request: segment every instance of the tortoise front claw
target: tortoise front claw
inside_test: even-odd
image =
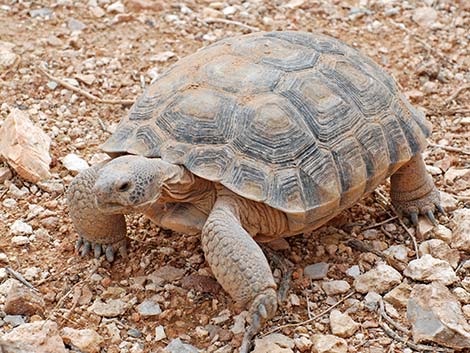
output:
[[[92,243],[86,240],[82,237],[79,237],[76,243],[75,248],[76,252],[80,254],[80,256],[84,257],[90,254],[92,250],[95,258],[100,258],[103,254],[108,262],[113,262],[115,259],[115,255],[116,249],[123,258],[127,258],[127,240],[125,239],[119,241],[111,244],[106,244]]]

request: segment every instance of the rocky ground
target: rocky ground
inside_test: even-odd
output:
[[[259,30],[313,30],[333,35],[366,53],[393,75],[411,101],[425,111],[434,128],[425,156],[428,168],[442,194],[447,217],[439,217],[440,226],[434,227],[421,218],[417,231],[405,220],[399,220],[388,202],[387,184],[317,232],[290,238],[276,250],[293,264],[290,292],[275,318],[266,325],[256,344],[255,352],[445,352],[470,348],[470,88],[470,5],[468,1],[432,0],[403,2],[394,0],[326,1],[272,1],[248,0],[163,2],[159,0],[5,1],[0,6],[0,153],[5,156],[0,168],[0,352],[37,352],[234,352],[240,343],[246,314],[237,312],[230,299],[213,279],[204,260],[198,237],[176,234],[158,228],[139,216],[129,217],[131,245],[129,258],[112,263],[74,256],[75,233],[67,215],[64,190],[78,171],[105,158],[98,150],[134,100],[169,64],[221,38]],[[10,156],[32,139],[36,149],[15,157]],[[12,148],[7,142],[18,141]]]

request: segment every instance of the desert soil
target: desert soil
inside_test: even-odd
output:
[[[3,1],[0,7],[0,41],[13,43],[17,61],[0,72],[0,125],[16,107],[24,112],[51,137],[51,173],[57,189],[47,190],[24,180],[15,173],[0,184],[0,253],[4,254],[1,266],[8,266],[28,278],[45,300],[45,318],[55,321],[59,328],[92,329],[103,337],[102,352],[156,352],[177,337],[203,350],[231,352],[240,342],[242,336],[231,331],[237,311],[230,298],[212,279],[197,237],[161,230],[139,215],[128,217],[130,245],[128,260],[119,258],[113,264],[74,254],[74,244],[77,236],[68,217],[64,191],[75,173],[66,169],[61,161],[72,152],[89,163],[101,158],[99,148],[129,109],[129,104],[106,104],[69,89],[46,76],[40,68],[99,98],[134,101],[154,79],[177,60],[219,39],[258,30],[292,30],[317,31],[337,37],[371,57],[392,75],[411,102],[424,111],[434,127],[425,158],[438,188],[452,195],[459,209],[470,208],[470,174],[453,178],[447,174],[449,170],[470,169],[470,70],[470,7],[467,1],[397,1],[393,0],[327,1],[294,0],[290,1],[229,0],[225,2],[187,1],[176,2],[124,0],[120,4],[107,0],[74,1],[70,0],[45,1]],[[366,249],[359,250],[347,241],[354,238],[379,253],[394,245],[406,245],[406,263],[416,257],[413,243],[387,202],[374,193],[318,231],[287,239],[288,247],[278,252],[294,264],[289,295],[274,319],[267,323],[263,334],[289,323],[298,323],[318,314],[343,298],[346,293],[329,296],[322,290],[321,281],[308,279],[303,270],[308,265],[321,262],[330,264],[326,280],[346,280],[353,287],[353,278],[346,273],[355,264],[364,272],[374,267],[381,257]],[[336,307],[362,326],[346,340],[349,352],[400,352],[413,350],[387,334],[379,325],[380,315],[364,306],[364,295],[357,292]],[[279,332],[292,339],[317,333],[330,334],[329,315],[325,314],[310,323],[283,328]],[[98,299],[104,300],[119,299],[131,304],[115,318],[104,318],[88,309]],[[13,243],[12,224],[20,219],[33,227],[26,243]],[[150,296],[160,304],[162,314],[146,318],[135,307]],[[156,271],[170,272],[168,282],[152,281],[150,275]],[[406,318],[406,308],[396,309],[395,320],[410,328]],[[453,210],[439,219],[441,224],[452,229]],[[163,326],[167,338],[155,340],[156,326]],[[12,329],[12,324],[2,322],[0,336]],[[461,281],[469,274],[465,266],[457,273]],[[386,225],[367,232],[365,228],[383,221]],[[236,23],[210,22],[207,18],[232,20]],[[417,236],[418,243],[433,235],[432,229],[423,237]],[[469,254],[460,251],[460,266]],[[386,182],[380,189],[388,197]],[[300,342],[293,350],[304,349]],[[403,220],[408,229],[413,229],[408,221]],[[404,282],[415,283],[404,276]]]

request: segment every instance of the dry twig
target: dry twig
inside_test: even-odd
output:
[[[388,223],[398,218],[398,216],[394,216],[392,217],[387,219],[381,222],[377,223],[371,225],[361,229],[361,231],[362,231],[378,227]]]
[[[235,25],[248,30],[255,32],[259,31],[261,30],[257,27],[251,26],[238,21],[231,20],[219,18],[209,18],[211,17],[201,20],[204,22],[208,24],[215,23],[222,23],[224,24]]]
[[[34,286],[25,279],[22,275],[11,268],[7,266],[8,267],[5,267],[6,272],[17,279],[26,286],[31,289],[37,292],[40,292]]]
[[[460,148],[449,146],[441,145],[439,144],[429,143],[429,147],[430,146],[452,152],[456,152],[467,155],[470,155],[470,150],[467,150],[469,151]]]
[[[466,90],[470,90],[470,84],[465,84],[467,85],[464,85],[455,90],[445,101],[446,105],[450,103],[457,98],[460,94]]]
[[[356,293],[355,291],[352,291],[340,300],[334,304],[329,307],[329,308],[309,319],[302,322],[296,323],[291,323],[283,325],[280,326],[270,331],[263,335],[263,337],[278,331],[285,328],[291,327],[295,327],[305,325],[310,323],[318,319],[324,315],[328,313],[333,309],[342,303]]]
[[[45,69],[41,67],[37,67],[39,71],[51,80],[72,91],[78,93],[83,96],[93,101],[98,103],[109,104],[113,104],[130,105],[134,104],[134,100],[115,100],[103,99],[92,94],[78,87],[74,86],[62,79],[58,78],[54,76]]]

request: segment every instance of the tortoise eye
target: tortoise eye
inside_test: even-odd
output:
[[[125,192],[129,190],[131,186],[131,183],[129,182],[124,182],[118,186],[117,190],[120,192]]]

